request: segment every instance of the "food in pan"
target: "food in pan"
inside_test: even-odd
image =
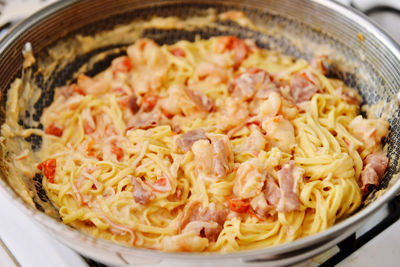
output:
[[[206,40],[180,41],[172,45],[160,45],[149,39],[139,39],[127,49],[127,55],[114,59],[108,69],[93,78],[81,73],[75,83],[56,89],[52,104],[45,109],[40,119],[44,130],[34,130],[44,138],[39,151],[25,151],[35,155],[38,172],[43,175],[43,186],[52,202],[58,209],[63,222],[96,237],[126,245],[166,251],[209,252],[225,252],[252,249],[284,243],[322,231],[356,211],[370,188],[379,184],[388,165],[388,159],[383,151],[381,141],[388,133],[389,122],[376,118],[365,118],[360,115],[361,98],[356,91],[347,87],[342,81],[326,77],[330,60],[324,56],[315,57],[310,63],[260,48],[251,40],[243,40],[233,36],[220,36]],[[15,160],[24,161],[25,153]]]

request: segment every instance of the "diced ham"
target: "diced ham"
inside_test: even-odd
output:
[[[240,164],[236,174],[235,183],[233,188],[233,192],[235,196],[242,198],[250,198],[254,197],[260,193],[264,185],[265,178],[265,174],[262,170],[258,158],[254,158],[244,162]]]
[[[368,189],[370,185],[372,185],[377,186],[381,180],[384,175],[384,174],[389,162],[389,159],[384,155],[380,153],[375,153],[367,156],[364,161],[364,167],[361,173],[361,177],[360,186],[363,192],[368,192]]]
[[[277,208],[281,197],[281,192],[279,187],[271,176],[267,174],[267,178],[265,182],[265,186],[263,192],[260,193],[250,201],[250,206],[255,212],[257,214],[263,217],[265,217],[269,215],[273,215],[277,212]]]
[[[211,111],[214,105],[213,100],[208,97],[202,93],[197,91],[194,91],[185,87],[184,90],[184,91],[191,101],[200,109],[206,111]]]
[[[298,103],[310,100],[314,94],[316,94],[319,90],[318,83],[315,77],[314,78],[312,73],[306,72],[302,72],[302,73],[294,75],[290,85],[291,89],[291,94],[295,101]]]
[[[133,195],[135,202],[140,203],[138,204],[144,205],[148,204],[148,203],[153,196],[151,192],[143,188],[143,186],[139,183],[135,177],[131,177],[131,181],[133,186]]]
[[[299,209],[298,185],[298,181],[302,178],[304,172],[301,168],[294,166],[294,161],[290,161],[282,166],[282,168],[277,173],[279,179],[280,193],[280,199],[277,208],[278,211],[283,212],[289,212],[294,211]]]
[[[231,144],[228,137],[225,135],[212,135],[210,137],[214,152],[214,171],[217,175],[219,177],[225,177],[229,170],[229,164],[233,159],[233,154]]]
[[[348,126],[350,131],[358,140],[362,141],[367,148],[371,149],[376,150],[380,149],[380,144],[383,137],[387,136],[388,132],[389,124],[388,122],[382,119],[364,119],[360,114],[350,122]]]
[[[207,222],[211,223],[213,222],[217,224],[217,228],[214,224],[203,224],[202,230],[196,229],[196,232],[200,234],[200,236],[205,237],[211,242],[215,242],[223,228],[223,225],[226,219],[228,213],[227,210],[223,209],[216,208],[214,203],[212,203],[207,207],[202,207],[199,202],[194,202],[189,206],[184,215],[179,227],[180,231],[185,231],[187,226],[192,222]]]
[[[158,112],[151,112],[149,113],[141,112],[132,117],[128,122],[127,127],[128,130],[133,129],[147,129],[155,127],[159,124],[161,114]]]
[[[199,140],[207,140],[207,136],[205,135],[205,131],[202,129],[194,129],[196,130],[192,130],[180,135],[177,137],[176,142],[177,146],[183,151],[185,152],[189,151],[194,143]]]
[[[267,203],[272,206],[276,208],[278,206],[281,195],[281,193],[280,189],[273,178],[269,176],[266,182],[265,191],[264,193]]]
[[[268,73],[261,69],[253,68],[248,69],[237,77],[231,86],[230,90],[233,96],[237,97],[243,100],[247,100],[252,99],[256,94],[260,98],[266,98],[270,92],[277,91],[276,85],[272,82],[272,78]]]
[[[244,41],[240,39],[235,36],[224,36],[218,38],[215,48],[216,53],[223,53],[227,51],[232,51],[235,53],[234,62],[234,68],[238,68],[244,60],[248,57],[250,50]]]

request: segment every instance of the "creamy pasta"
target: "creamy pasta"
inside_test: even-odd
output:
[[[382,150],[381,139],[388,134],[389,123],[383,119],[363,118],[359,113],[361,99],[357,92],[339,80],[326,77],[330,60],[324,56],[314,58],[310,63],[260,48],[251,40],[244,40],[231,36],[220,36],[206,40],[180,41],[172,45],[159,45],[148,39],[140,39],[127,48],[127,56],[115,58],[108,69],[92,78],[80,73],[75,83],[57,89],[52,104],[44,110],[41,120],[45,130],[35,130],[43,139],[37,167],[43,175],[43,186],[51,200],[58,209],[63,222],[94,236],[126,245],[168,251],[188,251],[227,252],[265,247],[287,242],[322,231],[357,210],[365,193],[380,182],[389,161]]]

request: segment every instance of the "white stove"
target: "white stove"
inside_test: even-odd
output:
[[[57,241],[44,231],[30,218],[20,211],[4,196],[0,193],[0,212],[1,216],[0,223],[0,266],[9,267],[21,266],[26,267],[107,267],[102,264],[85,258]],[[369,219],[368,223],[353,235],[326,252],[311,259],[296,265],[297,267],[330,266],[400,266],[400,248],[399,244],[400,236],[400,195]],[[400,0],[337,0],[343,4],[350,5],[364,12],[374,20],[397,41],[400,43],[400,19]],[[0,0],[0,37],[14,25],[37,10],[56,0]],[[175,267],[187,266],[188,262],[165,261],[153,266]],[[264,266],[264,263],[256,263],[246,264],[240,261],[233,265],[230,261],[228,266]],[[198,265],[191,261],[190,266],[209,266],[209,264]]]

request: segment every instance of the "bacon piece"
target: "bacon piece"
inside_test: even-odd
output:
[[[186,57],[186,53],[185,52],[182,48],[178,47],[174,47],[176,48],[172,48],[170,51],[170,53],[174,55],[174,56],[181,57]]]
[[[219,235],[223,228],[223,225],[226,219],[228,212],[224,209],[219,209],[215,207],[214,202],[207,207],[201,207],[201,204],[198,202],[194,202],[189,206],[184,215],[182,219],[181,223],[179,227],[180,231],[184,230],[186,226],[190,223],[195,221],[206,222],[213,222],[217,223],[218,227],[207,227],[207,225],[203,225],[203,228],[199,231],[198,231],[200,235],[204,235],[208,239],[213,242],[217,240]]]
[[[298,184],[298,180],[301,179],[304,171],[300,168],[294,165],[294,161],[290,161],[282,166],[282,169],[277,172],[279,180],[280,192],[280,199],[277,208],[278,211],[283,212],[290,212],[299,209]]]
[[[290,87],[291,87],[291,94],[296,102],[297,103],[307,101],[311,99],[313,95],[319,91],[319,88],[317,82],[311,73],[302,72],[302,73],[294,75],[293,79],[292,79]]]
[[[206,111],[211,111],[214,105],[214,104],[211,98],[207,97],[207,96],[200,92],[191,90],[185,87],[184,90],[184,91],[189,98],[191,100],[192,100],[195,105],[200,109]]]
[[[138,204],[144,205],[148,204],[148,203],[153,196],[152,193],[143,188],[143,186],[139,183],[135,177],[132,177],[131,180],[133,187],[133,195],[135,202],[140,203]]]
[[[47,178],[48,182],[52,183],[56,182],[54,181],[55,177],[57,163],[56,165],[56,159],[52,158],[51,158],[39,164],[37,167],[39,170],[43,171],[44,174]]]
[[[267,181],[266,182],[266,186],[264,194],[267,202],[270,205],[276,208],[278,206],[281,195],[281,192],[278,186],[272,177],[268,177]]]
[[[233,154],[231,145],[229,139],[226,135],[212,135],[214,136],[210,136],[211,142],[213,146],[214,154],[214,171],[218,176],[219,177],[225,177],[229,170],[229,162],[233,160]]]
[[[223,53],[227,51],[231,51],[235,52],[234,64],[234,68],[238,68],[244,60],[248,57],[250,49],[248,47],[244,41],[240,39],[235,36],[224,36],[219,38],[218,39],[215,47],[215,51],[218,53]]]
[[[255,68],[250,68],[244,72],[239,75],[231,86],[230,90],[233,96],[240,98],[243,100],[247,100],[252,99],[256,94],[260,98],[266,98],[270,92],[277,91],[276,85],[272,82],[272,78],[268,73],[261,69]]]
[[[161,114],[158,112],[152,112],[150,113],[139,113],[137,114],[132,118],[128,121],[128,125],[127,130],[134,129],[147,129],[155,127],[159,124]]]
[[[135,94],[131,94],[131,95],[126,97],[123,99],[123,103],[127,106],[132,113],[133,114],[134,114],[138,112],[140,108],[138,104],[137,103],[137,96]]]
[[[207,140],[207,136],[205,135],[205,131],[202,129],[194,129],[196,130],[192,130],[180,135],[177,137],[176,142],[177,146],[183,151],[185,152],[189,151],[194,143],[199,140]]]
[[[372,185],[377,186],[381,180],[384,175],[384,174],[389,162],[389,159],[384,155],[380,153],[375,153],[367,156],[364,161],[365,166],[364,167],[361,173],[361,181],[360,186],[363,192],[368,192],[369,186]]]
[[[45,130],[45,133],[51,135],[58,136],[56,137],[61,137],[63,133],[63,129],[55,124],[53,121]]]

